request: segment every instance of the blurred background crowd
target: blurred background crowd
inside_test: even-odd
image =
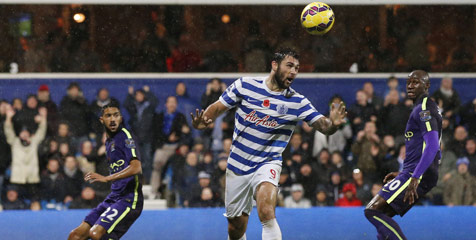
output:
[[[415,69],[423,69],[432,72],[476,72],[476,59],[474,53],[476,9],[474,5],[435,5],[429,6],[413,5],[333,6],[337,19],[332,30],[324,36],[318,37],[307,34],[300,26],[299,17],[303,6],[177,6],[171,5],[161,6],[43,5],[1,5],[0,10],[0,32],[4,33],[0,41],[0,71],[7,72],[263,72],[268,71],[271,51],[283,45],[292,46],[302,54],[301,72],[405,72]]]
[[[159,103],[165,106],[158,111],[159,100],[149,86],[126,87],[127,97],[120,101],[111,97],[107,88],[98,89],[96,98],[90,102],[84,98],[80,84],[73,82],[68,86],[61,101],[56,103],[51,100],[49,85],[39,85],[36,93],[0,103],[0,180],[1,204],[4,209],[51,209],[92,208],[108,194],[110,185],[98,183],[90,184],[83,181],[83,175],[91,170],[107,176],[109,166],[105,154],[105,132],[98,119],[102,106],[112,102],[119,103],[123,113],[128,115],[124,122],[137,138],[143,169],[143,180],[148,189],[146,194],[148,199],[166,199],[168,207],[223,207],[225,170],[232,140],[234,121],[234,110],[230,111],[220,117],[205,131],[197,131],[191,127],[190,114],[195,108],[205,108],[218,99],[227,86],[219,78],[209,79],[206,89],[193,89],[202,92],[200,101],[188,97],[186,84],[182,81],[176,84],[175,92],[170,92],[165,102]],[[348,121],[333,136],[327,136],[315,131],[305,123],[297,127],[283,155],[283,168],[280,180],[279,206],[288,207],[335,206],[363,206],[382,188],[382,180],[387,173],[400,170],[405,157],[405,125],[412,108],[412,101],[406,98],[405,91],[396,78],[392,77],[387,80],[387,88],[381,92],[376,92],[371,82],[367,82],[356,92],[354,101],[346,103],[348,111]],[[451,78],[444,78],[431,96],[438,103],[443,117],[442,157],[438,186],[419,203],[435,205],[476,205],[476,99],[465,102],[461,101]],[[329,104],[341,101],[341,96],[336,95],[329,99]],[[325,115],[329,111],[321,110]]]

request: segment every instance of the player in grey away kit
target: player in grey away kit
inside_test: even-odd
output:
[[[108,137],[106,141],[106,154],[109,164],[110,175],[105,176],[95,173],[88,173],[84,176],[85,181],[94,182],[107,182],[112,181],[111,192],[102,203],[101,203],[89,213],[81,224],[70,233],[68,240],[85,239],[90,238],[94,240],[105,239],[120,239],[140,215],[143,207],[143,202],[142,185],[139,180],[142,169],[137,150],[134,138],[131,134],[122,124],[122,117],[118,106],[114,104],[110,104],[102,107],[102,113],[100,120],[105,127]]]
[[[438,105],[428,97],[428,90],[430,86],[430,82],[428,74],[424,71],[420,70],[416,70],[409,74],[406,85],[408,97],[414,100],[414,106],[406,126],[405,137],[406,154],[402,171],[389,173],[384,180],[385,185],[382,189],[367,206],[365,210],[365,216],[376,228],[378,233],[377,238],[380,240],[386,239],[393,240],[402,240],[407,239],[398,225],[392,218],[396,214],[403,216],[415,203],[419,197],[424,195],[428,192],[436,185],[438,178],[438,166],[440,158],[440,147],[439,140],[441,136],[442,122],[442,117],[438,110]]]

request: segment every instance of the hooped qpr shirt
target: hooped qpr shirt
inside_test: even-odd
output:
[[[306,121],[310,126],[322,116],[313,106],[307,98],[291,89],[280,92],[271,91],[265,84],[266,77],[244,77],[237,80],[226,89],[218,100],[230,109],[236,107],[235,122],[235,126],[231,150],[229,155],[227,168],[237,174],[246,175],[255,172],[258,168],[264,164],[273,162],[282,165],[282,153],[286,147],[297,124],[301,120]],[[285,91],[292,91],[295,93],[290,97],[285,96]]]

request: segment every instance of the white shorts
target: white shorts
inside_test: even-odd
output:
[[[278,187],[282,167],[279,164],[269,163],[260,167],[256,172],[246,175],[238,175],[227,168],[226,172],[225,206],[226,210],[225,217],[230,218],[238,217],[245,213],[249,215],[252,209],[255,196],[255,192],[260,183],[265,182],[269,182]]]

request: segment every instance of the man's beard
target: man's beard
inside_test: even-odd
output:
[[[280,68],[279,65],[276,71],[276,75],[275,73],[274,79],[276,83],[280,89],[287,89],[287,88],[284,84],[284,79],[280,71]]]

